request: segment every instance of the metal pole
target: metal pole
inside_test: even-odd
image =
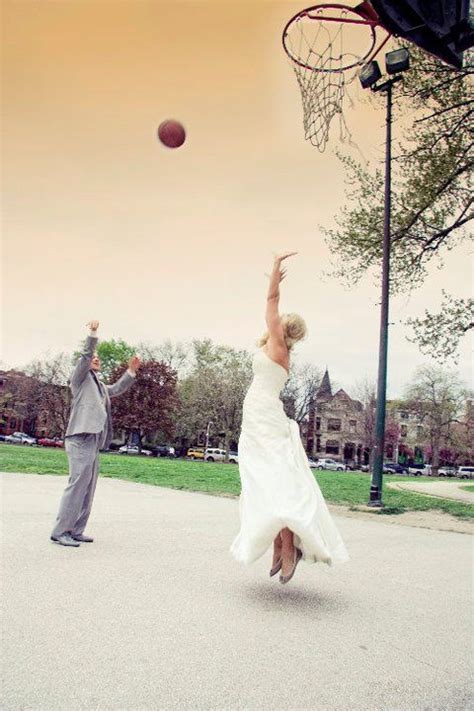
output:
[[[210,429],[211,425],[215,424],[211,421],[208,421],[208,426],[207,424],[206,432],[205,449],[208,449],[209,445]]]
[[[369,506],[382,506],[383,466],[385,437],[386,396],[387,374],[388,330],[389,298],[390,251],[391,179],[391,134],[392,112],[392,86],[396,77],[373,89],[376,91],[385,91],[387,95],[386,120],[385,190],[382,271],[382,289],[378,373],[376,412],[376,439],[373,459]]]

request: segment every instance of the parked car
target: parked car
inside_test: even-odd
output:
[[[58,438],[50,438],[45,437],[38,439],[37,444],[41,446],[50,447],[58,447],[60,448],[64,446],[64,443],[62,439]]]
[[[460,466],[457,471],[456,473],[456,477],[458,478],[465,479],[472,479],[474,476],[474,466]]]
[[[383,466],[383,472],[390,474],[399,474],[403,475],[408,474],[408,467],[397,463],[385,463]]]
[[[14,432],[13,434],[5,437],[5,441],[14,444],[35,445],[37,442],[36,438],[30,436],[25,433],[21,432]]]
[[[439,468],[438,472],[438,476],[441,477],[455,477],[456,475],[456,468],[454,467],[445,467],[447,466]]]
[[[164,445],[157,445],[151,449],[153,456],[174,458],[176,455],[175,448],[170,446]]]
[[[362,472],[369,472],[370,470],[370,466],[367,464],[362,464],[360,468]]]
[[[226,450],[219,448],[207,448],[204,453],[204,460],[208,462],[213,462],[215,461],[220,462],[224,462],[226,459]],[[229,463],[238,464],[238,452],[229,452]]]
[[[225,459],[226,451],[222,449],[216,448],[206,448],[204,455],[204,460],[209,462],[220,461],[224,461]]]
[[[152,452],[146,449],[142,449],[140,453],[138,446],[134,445],[124,445],[118,449],[120,454],[125,455],[136,455],[141,454],[147,456],[151,456]]]
[[[187,450],[187,457],[191,458],[193,460],[200,459],[204,459],[204,448],[198,447],[192,447]]]
[[[431,465],[427,464],[421,464],[408,467],[408,471],[409,475],[419,476],[423,475],[428,476],[431,474]]]
[[[310,467],[311,468],[317,468],[318,465],[316,461],[308,457],[308,464]]]
[[[317,464],[317,469],[322,470],[346,471],[346,466],[341,462],[328,458],[321,458],[323,459],[318,459]]]

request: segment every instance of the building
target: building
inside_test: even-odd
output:
[[[49,437],[57,434],[50,412],[45,406],[44,388],[39,380],[20,371],[11,370],[7,371],[0,371],[0,434],[9,435],[15,432],[23,432],[34,437]]]
[[[353,399],[341,388],[333,395],[328,370],[326,369],[322,382],[309,409],[308,419],[303,434],[303,438],[306,442],[306,449],[309,456],[317,458],[329,457],[342,462],[350,466],[357,466],[365,462],[368,455],[364,448],[363,435],[363,406],[361,402]]]
[[[395,401],[387,401],[387,416],[398,428],[397,436],[392,438],[392,441],[386,442],[385,448],[387,460],[402,464],[423,464],[425,460],[424,449],[424,444],[426,437],[426,433],[420,418],[414,413],[410,411],[402,401],[393,400]]]
[[[398,425],[398,437],[393,440],[393,445],[386,441],[386,456],[388,460],[404,464],[422,464],[427,462],[431,463],[433,453],[430,438],[430,428],[429,417],[425,422],[402,401],[387,401],[387,414],[392,421]],[[470,464],[474,456],[473,450],[474,434],[473,400],[468,398],[462,413],[459,413],[459,419],[452,422],[444,428],[438,442],[439,454],[439,464],[444,465],[458,465],[462,463]]]
[[[13,370],[7,371],[0,371],[0,434],[5,435],[9,435],[16,431],[21,431],[31,435],[35,436],[36,419],[28,402],[30,398],[29,393],[35,388],[31,378],[22,372]]]

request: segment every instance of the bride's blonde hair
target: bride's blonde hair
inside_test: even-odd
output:
[[[294,345],[305,337],[307,332],[306,323],[302,317],[295,313],[281,314],[281,321],[284,333],[284,339],[288,350],[291,350]],[[257,342],[258,347],[263,347],[267,343],[269,336],[268,330]]]

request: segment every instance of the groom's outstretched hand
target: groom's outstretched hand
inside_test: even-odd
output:
[[[91,335],[95,335],[98,329],[99,325],[99,321],[95,320],[92,320],[85,325],[90,329],[91,333]]]
[[[128,363],[128,367],[130,371],[134,374],[136,374],[136,373],[139,368],[141,364],[141,361],[138,355],[134,355],[129,361]]]

